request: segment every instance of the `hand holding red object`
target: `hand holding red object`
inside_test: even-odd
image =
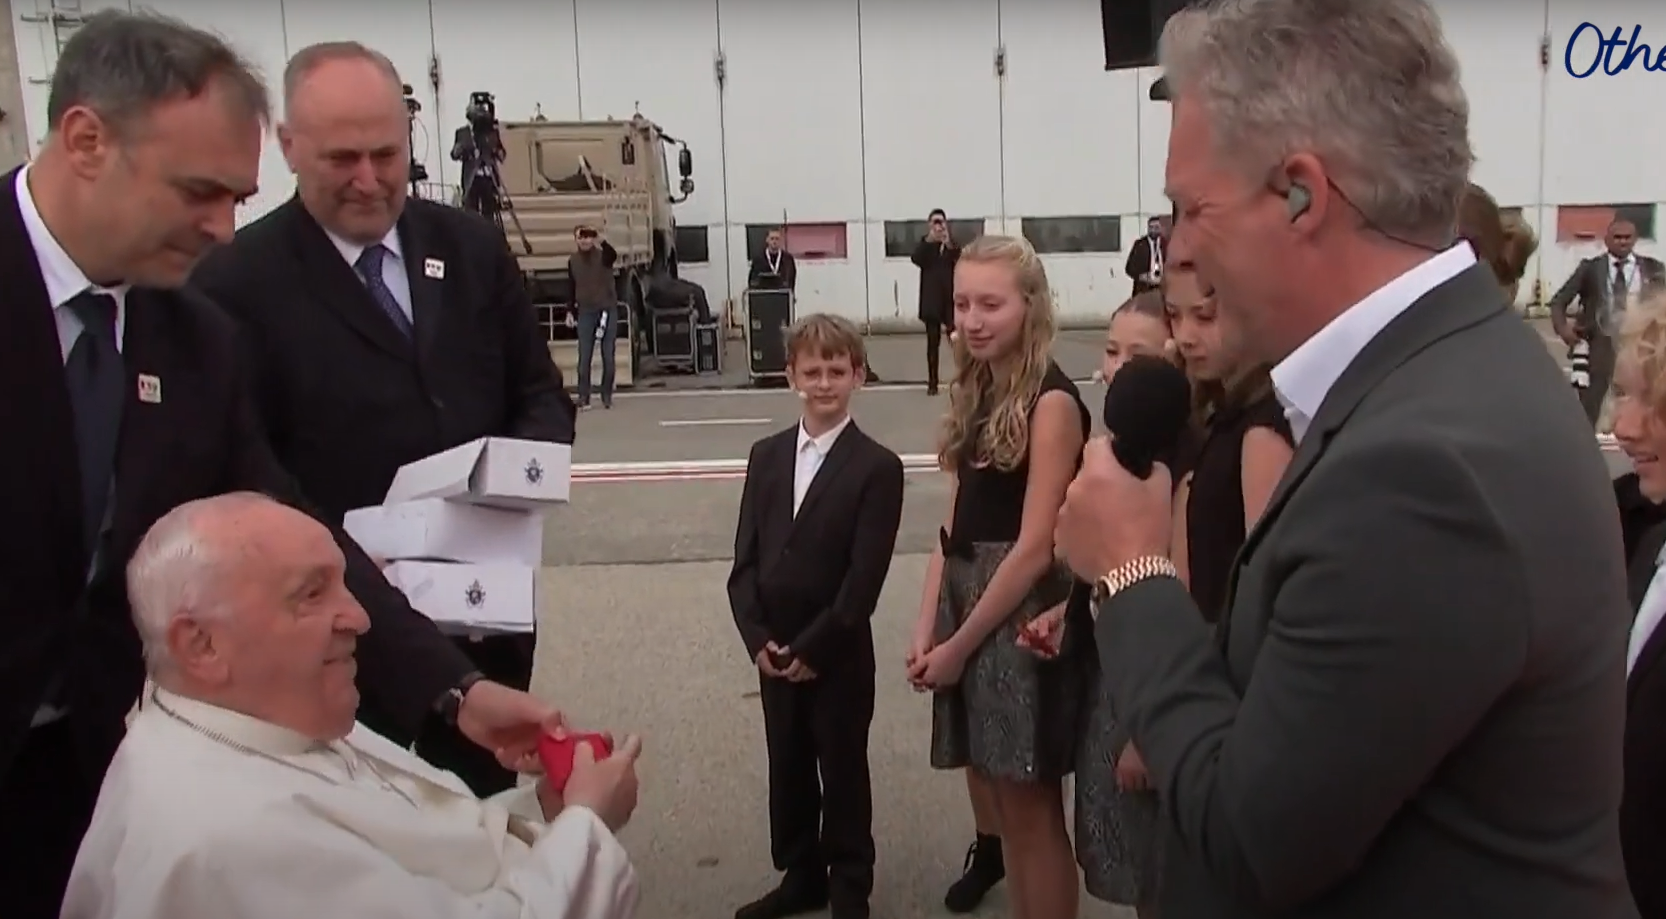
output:
[[[613,753],[611,738],[602,733],[566,732],[560,737],[546,734],[538,742],[538,754],[545,771],[546,780],[551,788],[558,794],[563,791],[572,774],[575,754],[579,744],[589,744],[594,759],[603,760]]]

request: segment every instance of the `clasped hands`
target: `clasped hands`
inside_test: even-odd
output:
[[[817,675],[815,671],[799,657],[795,656],[789,647],[782,646],[771,639],[757,655],[755,662],[760,672],[767,677],[787,680],[791,682],[805,682],[815,679]]]

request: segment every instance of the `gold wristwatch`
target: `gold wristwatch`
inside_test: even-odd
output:
[[[1097,580],[1093,587],[1091,608],[1093,616],[1097,620],[1102,605],[1115,595],[1139,583],[1155,578],[1179,578],[1178,570],[1167,557],[1154,555],[1138,557],[1119,566]]]

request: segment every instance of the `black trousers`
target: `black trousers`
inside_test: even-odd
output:
[[[486,797],[514,787],[517,781],[516,773],[500,765],[493,753],[475,744],[457,730],[444,728],[436,724],[421,736],[416,745],[416,751],[425,761],[458,775],[478,796]],[[487,679],[521,690],[529,689],[533,663],[534,637],[530,635],[493,635],[477,641],[465,638],[453,639]]]
[[[924,319],[926,337],[926,354],[928,378],[928,385],[935,387],[940,383],[940,350],[945,332],[953,332],[953,322],[946,323],[935,319]]]
[[[818,888],[825,882],[832,905],[867,906],[874,883],[875,846],[872,831],[873,804],[868,756],[869,733],[875,705],[875,671],[870,661],[799,684],[772,678],[760,678],[768,754],[769,817],[773,866],[786,874],[785,884]]]
[[[100,784],[89,772],[78,750],[70,722],[67,718],[29,731],[18,754],[0,780],[0,853],[0,914],[9,919],[58,919],[65,889],[82,839],[90,823]]]

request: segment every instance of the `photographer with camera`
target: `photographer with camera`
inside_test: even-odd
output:
[[[396,70],[384,55],[354,42],[335,42],[302,49],[287,66],[280,146],[296,180],[297,196],[248,226],[205,259],[192,280],[244,325],[256,406],[279,459],[328,521],[338,524],[348,510],[380,504],[400,466],[482,437],[500,436],[571,444],[576,414],[549,353],[517,264],[499,230],[473,213],[408,196],[408,116]],[[463,779],[477,794],[488,796],[513,786],[515,775],[441,722],[413,737],[391,728],[383,713],[367,709],[361,717],[369,726]],[[533,635],[503,635],[456,643],[488,679],[525,690],[533,668]]]
[[[463,166],[460,183],[463,208],[493,218],[501,212],[500,196],[496,181],[496,166],[505,159],[506,153],[498,129],[494,97],[488,92],[473,92],[465,111],[466,124],[456,130],[450,158]]]
[[[594,226],[582,225],[575,229],[577,251],[569,257],[568,269],[571,280],[579,346],[579,361],[577,370],[578,408],[583,411],[591,406],[591,373],[594,351],[600,338],[602,365],[601,396],[603,407],[611,410],[615,386],[618,295],[614,272],[617,253]]]

